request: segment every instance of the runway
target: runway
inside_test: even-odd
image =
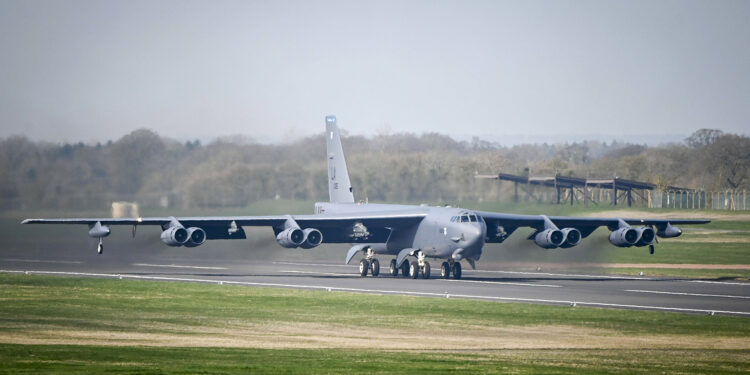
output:
[[[351,292],[407,295],[436,298],[476,299],[503,302],[520,302],[572,306],[669,311],[693,314],[730,315],[750,317],[750,282],[740,282],[670,278],[624,277],[576,273],[532,272],[497,269],[484,269],[472,270],[465,266],[463,280],[439,279],[438,262],[432,262],[433,272],[430,280],[392,277],[383,273],[378,277],[359,277],[357,264],[347,265],[330,261],[268,260],[237,261],[210,259],[180,259],[172,253],[170,257],[146,257],[140,260],[130,257],[111,254],[78,258],[59,254],[41,255],[37,253],[35,257],[25,257],[20,254],[0,258],[0,271],[8,273],[23,273],[209,283]],[[381,264],[387,264],[389,259],[381,258]]]

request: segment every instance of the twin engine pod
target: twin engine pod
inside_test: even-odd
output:
[[[161,232],[161,239],[166,245],[176,247],[182,246],[189,247],[195,247],[204,243],[206,239],[206,234],[203,229],[196,227],[185,228],[181,226],[173,226]]]
[[[624,227],[611,232],[609,236],[609,241],[614,245],[620,247],[629,247],[633,246],[640,247],[651,245],[655,239],[655,233],[653,229],[649,227],[642,227],[636,228],[628,227]]]
[[[301,229],[298,227],[290,227],[277,234],[277,241],[282,247],[289,248],[295,248],[299,247],[305,249],[311,249],[321,244],[323,239],[323,235],[318,229],[312,228]]]
[[[534,240],[537,245],[545,249],[564,248],[569,248],[577,245],[581,242],[582,236],[580,231],[575,228],[565,228],[561,230],[551,228],[539,232],[534,236]]]

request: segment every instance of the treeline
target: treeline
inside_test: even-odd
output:
[[[321,134],[289,143],[273,145],[260,144],[243,137],[221,139],[204,146],[197,141],[181,143],[147,130],[137,130],[115,141],[94,145],[33,142],[23,137],[0,138],[0,209],[99,209],[108,207],[113,200],[137,201],[143,205],[163,205],[173,207],[240,207],[259,200],[279,198],[313,200],[328,200],[325,143]],[[475,173],[492,174],[499,172],[536,175],[572,175],[586,177],[618,177],[652,182],[660,185],[710,189],[743,189],[749,187],[750,138],[710,129],[701,129],[683,142],[655,147],[613,142],[586,141],[572,144],[529,144],[506,147],[476,139],[470,142],[460,142],[440,134],[395,134],[372,137],[344,136],[343,144],[357,200],[400,202],[458,202],[466,200],[508,199],[510,184],[475,179]]]

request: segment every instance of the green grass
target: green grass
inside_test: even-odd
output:
[[[478,301],[244,287],[240,286],[0,274],[0,337],[46,335],[55,339],[55,332],[120,332],[135,335],[164,333],[187,339],[222,335],[217,331],[201,336],[200,329],[235,329],[316,323],[315,335],[353,327],[376,334],[385,329],[404,330],[405,339],[417,337],[421,331],[449,331],[455,337],[501,327],[523,327],[538,330],[542,327],[568,327],[570,332],[595,329],[600,335],[597,339],[609,341],[655,334],[668,338],[669,344],[645,344],[640,348],[610,349],[498,349],[491,346],[461,350],[432,349],[424,350],[353,349],[341,347],[323,349],[307,348],[274,349],[213,347],[181,347],[135,344],[122,340],[99,345],[0,344],[0,373],[122,373],[126,374],[219,373],[345,374],[358,373],[475,373],[484,374],[507,373],[531,374],[536,373],[590,374],[613,373],[731,373],[750,372],[750,343],[736,348],[716,349],[713,343],[750,337],[750,319],[737,317],[684,315],[675,313],[563,307]],[[706,347],[685,349],[679,345],[706,341]]]
[[[609,261],[615,263],[661,263],[684,264],[750,264],[750,243],[706,243],[664,240],[655,245],[655,254],[648,254],[648,247],[640,248],[608,248]]]
[[[213,348],[107,347],[92,346],[0,345],[0,357],[3,361],[0,374],[34,374],[43,373],[66,374],[95,373],[142,374],[183,374],[187,373],[224,374],[270,373],[275,374],[389,374],[393,373],[410,374],[546,374],[693,374],[697,373],[734,374],[749,372],[748,351],[740,350],[718,351],[714,350],[515,350],[472,353],[387,352],[381,351],[335,349],[303,350],[296,349],[284,350]]]
[[[174,332],[170,325],[183,326],[223,326],[229,322],[240,320],[246,323],[318,323],[369,328],[389,327],[397,329],[414,327],[415,324],[437,329],[454,327],[484,325],[488,327],[507,325],[568,325],[592,328],[611,329],[630,334],[648,333],[656,330],[664,334],[688,334],[750,337],[750,320],[731,317],[694,316],[682,314],[588,308],[564,308],[553,306],[384,295],[368,295],[365,299],[351,293],[244,287],[240,286],[44,276],[34,275],[0,274],[0,295],[4,303],[0,306],[1,331],[10,331],[30,325],[43,325],[86,330],[110,329],[115,331]],[[154,329],[155,323],[165,323],[163,327]]]

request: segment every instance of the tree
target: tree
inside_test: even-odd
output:
[[[709,129],[705,128],[697,131],[692,134],[692,135],[685,139],[685,141],[690,147],[698,149],[709,145],[713,143],[724,134],[723,131],[716,129]]]

